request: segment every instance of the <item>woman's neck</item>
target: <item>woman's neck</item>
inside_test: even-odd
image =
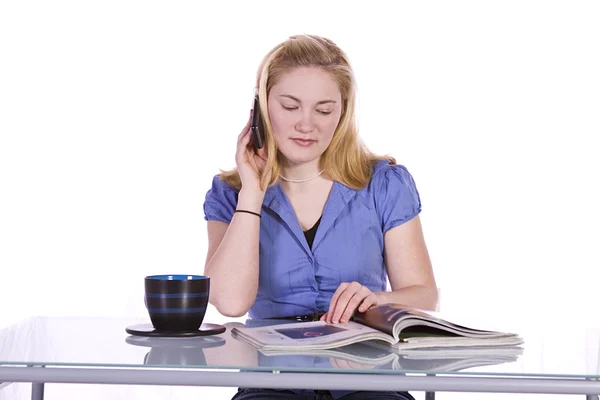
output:
[[[324,181],[329,181],[329,179],[322,175],[322,171],[319,167],[318,159],[313,162],[301,164],[286,165],[282,165],[279,180],[282,187],[288,192],[303,192],[307,189],[323,185]]]
[[[319,167],[319,162],[316,160],[308,163],[298,164],[292,164],[282,165],[280,175],[280,179],[287,182],[292,183],[302,183],[297,181],[308,181],[314,179],[319,176],[322,171]],[[295,181],[297,182],[289,182],[291,181]]]

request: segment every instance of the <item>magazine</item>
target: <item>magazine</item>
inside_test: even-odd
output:
[[[448,348],[486,346],[516,346],[523,343],[523,339],[514,333],[475,329],[452,323],[443,318],[440,313],[425,311],[395,304],[387,304],[374,307],[363,313],[357,313],[352,320],[346,323],[331,324],[324,321],[290,323],[250,328],[232,328],[233,336],[250,344],[261,351],[283,351],[287,352],[337,348],[360,342],[366,342],[380,346],[385,345],[389,350],[400,351],[425,348]]]

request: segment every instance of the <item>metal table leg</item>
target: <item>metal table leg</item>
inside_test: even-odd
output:
[[[599,400],[599,396],[595,394],[590,394],[586,395],[586,400]],[[585,380],[592,381],[598,381],[598,379],[594,378],[588,378]]]
[[[43,400],[44,398],[44,383],[42,382],[32,382],[32,387],[31,400]],[[40,368],[44,368],[43,364],[42,366],[29,366],[27,367]]]
[[[425,392],[425,400],[435,400],[435,392]],[[435,376],[435,374],[426,374],[426,376]]]

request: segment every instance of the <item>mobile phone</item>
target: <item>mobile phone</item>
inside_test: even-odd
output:
[[[264,142],[264,127],[262,121],[260,109],[259,98],[257,94],[254,99],[253,113],[251,127],[253,144],[256,149],[262,149]]]

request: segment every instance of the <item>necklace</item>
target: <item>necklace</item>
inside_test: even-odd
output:
[[[315,175],[309,178],[305,179],[301,179],[297,180],[291,179],[286,178],[280,174],[279,173],[279,177],[285,181],[293,183],[300,183],[308,181],[313,179],[317,177],[323,173],[325,171],[323,170],[322,170]]]

